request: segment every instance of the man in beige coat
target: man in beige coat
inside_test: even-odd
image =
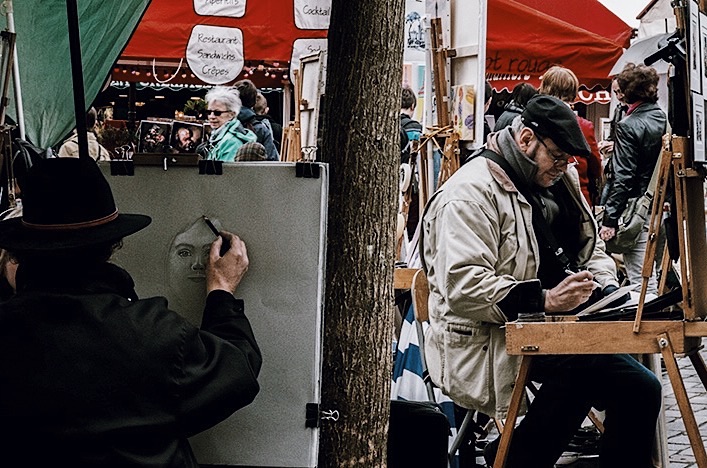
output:
[[[96,161],[103,161],[111,159],[110,152],[99,143],[94,132],[97,121],[97,112],[92,106],[86,114],[86,119],[88,146],[89,155]],[[58,157],[79,157],[78,136],[75,129],[71,136],[64,141],[58,152]]]
[[[430,320],[425,349],[431,379],[459,405],[504,418],[520,361],[505,352],[504,323],[531,315],[566,313],[617,289],[614,261],[605,254],[592,216],[581,192],[571,156],[590,152],[573,112],[563,102],[551,96],[535,96],[512,125],[488,138],[489,149],[466,163],[433,195],[424,214],[421,246],[430,288]],[[537,357],[530,379],[543,383],[526,416],[515,431],[507,467],[552,468],[591,407],[606,409],[605,432],[602,439],[601,462],[603,467],[648,467],[660,403],[661,386],[654,375],[628,355]],[[498,441],[492,442],[485,452],[487,462],[492,463]]]

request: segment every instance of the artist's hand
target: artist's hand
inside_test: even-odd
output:
[[[246,247],[243,241],[235,235],[229,232],[221,231],[219,236],[211,245],[208,264],[206,268],[206,290],[207,294],[214,290],[223,290],[234,293],[237,287],[248,269],[249,263]],[[220,250],[224,241],[222,237],[225,237],[231,247],[222,256],[220,254]]]
[[[610,227],[602,226],[599,231],[599,237],[605,242],[615,237],[616,233],[616,228]]]
[[[546,292],[545,299],[545,312],[549,313],[566,312],[574,309],[587,301],[590,297],[595,286],[592,273],[588,271],[582,271],[568,276],[564,279],[556,286]]]

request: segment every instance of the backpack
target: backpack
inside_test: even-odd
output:
[[[412,143],[412,141],[419,141],[422,130],[422,127],[420,123],[405,114],[401,114],[400,118],[401,134],[401,163],[409,162]]]
[[[401,150],[400,163],[408,163],[410,158],[410,150],[411,144],[407,134],[401,126],[400,131],[400,146]]]

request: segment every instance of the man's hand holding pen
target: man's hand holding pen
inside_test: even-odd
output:
[[[545,298],[545,313],[557,313],[571,311],[587,301],[591,297],[593,290],[599,285],[593,279],[593,274],[586,270],[575,273],[568,270],[568,276],[561,281],[558,285],[553,288],[546,291]]]
[[[238,236],[226,231],[221,231],[220,234],[212,244],[209,254],[209,260],[206,270],[206,284],[207,294],[212,291],[219,289],[234,293],[241,280],[245,274],[249,265],[249,261],[245,244]],[[222,246],[227,243],[229,246],[228,251],[222,252]]]

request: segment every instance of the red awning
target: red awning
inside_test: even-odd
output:
[[[226,84],[245,77],[257,80],[259,76],[247,75],[247,71],[258,65],[264,66],[272,83],[283,82],[296,39],[326,39],[327,29],[302,29],[302,10],[296,12],[295,0],[262,0],[239,3],[246,6],[240,17],[227,16],[223,11],[197,12],[197,5],[222,5],[230,2],[176,2],[172,0],[153,0],[119,60],[114,79],[134,81],[155,81],[151,62],[156,61],[159,80],[175,75],[173,82],[198,82],[212,69],[195,64],[194,55],[201,53],[200,46],[204,46],[205,64],[219,53],[232,54],[209,48],[213,41],[224,40],[239,44],[232,50],[237,59],[222,66],[227,70],[245,68],[238,76],[228,75]],[[510,89],[519,82],[526,80],[538,87],[540,75],[552,65],[561,64],[573,70],[587,89],[609,86],[608,72],[620,56],[633,30],[595,0],[488,0],[487,63],[487,77],[496,89]],[[328,11],[305,6],[308,12],[328,19]],[[210,42],[196,43],[195,38],[202,33]],[[189,50],[193,59],[188,60]]]
[[[187,42],[195,25],[206,25],[241,29],[243,36],[244,59],[271,62],[285,62],[290,60],[294,40],[300,38],[326,38],[327,30],[300,29],[295,25],[294,0],[260,0],[246,2],[246,13],[240,18],[197,14],[192,1],[152,0],[143,18],[123,53],[121,59],[179,59],[185,57]]]
[[[488,6],[486,68],[487,78],[496,90],[511,89],[519,82],[526,81],[537,87],[540,83],[540,76],[552,65],[562,65],[573,70],[584,87],[591,89],[598,85],[604,87],[610,85],[609,72],[613,65],[623,53],[623,48],[611,40],[512,0],[489,0]],[[525,3],[540,0],[521,0]],[[573,3],[565,0],[566,5]]]
[[[259,86],[280,86],[287,82],[289,66],[296,39],[309,39],[320,40],[327,37],[329,9],[302,3],[300,9],[296,11],[294,0],[263,0],[244,2],[152,0],[143,18],[122,54],[114,71],[113,80],[156,82],[167,80],[171,83],[202,83],[227,84],[243,78],[250,78]],[[313,48],[311,44],[304,41],[304,51]],[[255,68],[260,72],[255,75],[247,73]]]
[[[517,0],[520,3],[536,10],[610,40],[620,47],[628,48],[633,34],[633,29],[597,0]]]

